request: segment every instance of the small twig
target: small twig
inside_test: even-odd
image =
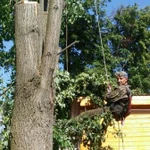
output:
[[[15,83],[12,83],[9,87],[5,89],[3,93],[0,94],[0,97],[6,93]]]
[[[80,41],[75,41],[69,45],[61,51],[57,53],[57,55],[61,54],[63,52],[68,48],[74,44],[79,42]]]

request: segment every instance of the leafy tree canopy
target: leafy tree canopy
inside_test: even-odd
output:
[[[119,69],[123,69],[129,73],[130,83],[134,92],[134,94],[138,94],[139,95],[143,93],[145,93],[149,94],[150,92],[150,84],[149,80],[150,74],[150,49],[149,45],[150,39],[150,17],[149,15],[150,11],[150,7],[147,7],[141,10],[138,10],[137,4],[133,6],[129,6],[126,8],[122,6],[117,12],[114,18],[109,37],[110,51],[114,59],[115,60],[111,63],[114,64],[113,68]]]

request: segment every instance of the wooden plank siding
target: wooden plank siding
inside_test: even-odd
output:
[[[150,148],[150,109],[145,110],[143,111],[136,109],[131,114],[131,115],[126,118],[124,126],[121,128],[121,124],[119,128],[117,122],[115,122],[115,127],[117,130],[120,129],[122,129],[121,130],[123,134],[123,138],[115,137],[113,133],[114,131],[113,127],[109,127],[107,131],[107,135],[106,142],[102,145],[109,145],[116,150],[149,150]],[[122,141],[123,140],[123,143]]]
[[[150,96],[133,96],[132,101],[132,109],[131,114],[127,117],[123,126],[121,126],[119,122],[119,125],[118,122],[115,122],[115,129],[119,129],[122,131],[123,137],[124,138],[120,138],[114,135],[115,130],[114,130],[113,126],[109,126],[107,132],[106,136],[106,140],[103,144],[103,146],[107,146],[109,145],[116,150],[150,150]],[[81,144],[80,146],[80,150],[86,150],[88,149]]]

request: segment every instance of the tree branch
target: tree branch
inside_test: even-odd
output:
[[[97,115],[97,116],[102,114],[103,113],[107,111],[105,108],[96,108],[98,109],[94,109],[86,111],[80,114],[76,117],[77,119],[82,117],[87,116],[91,117],[91,118]]]
[[[0,94],[0,97],[6,93],[15,83],[12,83],[9,87],[5,89],[3,93]]]
[[[69,45],[61,51],[56,54],[58,55],[65,51],[66,49],[70,47],[74,44],[79,42],[80,41],[75,41]]]

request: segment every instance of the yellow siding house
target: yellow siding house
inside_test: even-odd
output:
[[[106,136],[106,140],[104,144],[103,142],[103,146],[110,146],[116,150],[150,150],[150,96],[133,96],[132,99],[132,111],[131,113],[126,119],[123,126],[119,123],[121,122],[115,122],[115,128],[112,126],[108,127],[107,133]],[[121,133],[122,136],[116,136],[116,131],[113,129],[115,129]],[[81,143],[80,150],[87,150]]]

